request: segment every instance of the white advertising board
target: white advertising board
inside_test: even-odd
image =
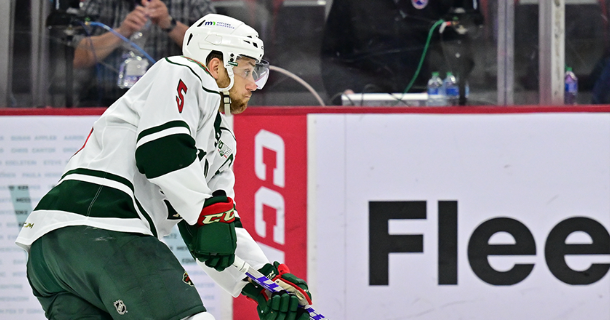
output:
[[[96,117],[78,117],[60,116],[56,117],[40,116],[2,116],[0,120],[0,249],[2,253],[0,257],[0,319],[45,319],[42,309],[34,296],[26,278],[25,264],[27,259],[27,253],[13,243],[27,216],[45,193],[59,180],[66,162],[83,144]]]
[[[610,116],[606,113],[532,113],[528,114],[353,114],[309,114],[309,214],[316,214],[309,241],[318,244],[310,258],[310,279],[315,279],[314,307],[330,319],[496,319],[571,319],[610,319]]]
[[[84,143],[97,116],[0,116],[0,319],[9,319],[32,320],[45,319],[43,311],[33,294],[26,277],[26,266],[27,256],[25,251],[15,245],[14,241],[27,216],[40,200],[61,177],[64,167],[68,160]],[[195,284],[208,311],[221,320],[223,312],[223,292],[194,261],[176,229],[164,240],[183,265]]]

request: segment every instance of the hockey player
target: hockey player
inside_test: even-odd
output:
[[[232,171],[236,142],[222,112],[240,113],[244,111],[253,91],[262,88],[268,76],[268,65],[263,59],[263,43],[254,29],[235,19],[210,13],[199,20],[186,31],[182,56],[168,57],[158,62],[124,95],[108,108],[96,122],[84,145],[69,161],[61,180],[40,201],[23,226],[16,243],[28,251],[27,273],[32,289],[49,319],[174,319],[213,320],[183,268],[168,247],[158,239],[168,234],[177,223],[187,246],[196,260],[219,285],[236,297],[241,293],[257,301],[260,319],[309,319],[309,314],[302,308],[294,295],[274,294],[244,280],[244,275],[231,267],[236,255],[275,280],[283,281],[296,290],[304,292],[311,302],[306,282],[285,271],[285,265],[269,262],[247,231],[241,227],[233,199],[234,176]]]

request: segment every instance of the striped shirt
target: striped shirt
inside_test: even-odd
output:
[[[118,48],[102,61],[98,61],[99,67],[93,69],[88,79],[83,80],[87,82],[79,95],[79,99],[86,105],[95,105],[108,106],[121,96],[125,91],[117,86],[119,68],[124,59],[123,54],[131,50],[127,44]],[[134,0],[85,0],[81,8],[82,14],[89,17],[94,21],[100,22],[112,28],[118,28],[127,15],[131,12],[140,1]],[[216,12],[210,0],[161,0],[167,7],[169,15],[174,19],[189,26],[205,15]],[[152,24],[148,34],[146,43],[143,48],[153,59],[158,60],[162,58],[182,54],[182,50],[159,26]],[[89,30],[90,35],[101,35],[107,31],[99,26]],[[76,38],[74,43],[78,43],[85,35]]]

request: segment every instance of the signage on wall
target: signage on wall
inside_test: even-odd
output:
[[[467,256],[462,258],[467,259],[472,271],[481,280],[491,285],[499,286],[514,285],[524,281],[531,273],[534,267],[534,263],[516,264],[508,270],[497,271],[488,261],[490,256],[518,256],[542,254],[551,275],[561,282],[571,285],[588,285],[601,280],[609,271],[610,263],[593,263],[585,270],[576,270],[566,262],[567,255],[610,255],[610,235],[605,227],[593,218],[580,216],[565,219],[557,223],[547,236],[543,248],[538,249],[531,229],[517,219],[506,217],[495,217],[482,222],[470,236],[467,245]],[[388,262],[390,253],[423,253],[423,234],[405,235],[393,235],[389,233],[388,226],[391,220],[427,219],[426,201],[370,201],[369,206],[369,284],[373,286],[380,285],[389,285],[389,271]],[[438,244],[437,253],[438,285],[458,285],[458,201],[438,201]],[[511,240],[509,244],[491,244],[490,240],[496,233],[507,233]],[[570,243],[569,238],[573,233],[583,233],[586,237],[583,242]]]
[[[319,244],[316,250],[317,308],[330,318],[349,319],[361,318],[476,319],[610,319],[610,202],[610,114],[559,113],[555,114],[424,114],[310,115],[316,155],[309,166],[315,168],[313,213],[334,213],[333,219],[317,219],[314,242]]]
[[[306,190],[307,180],[307,160],[306,115],[267,116],[247,115],[234,116],[234,125],[237,142],[237,153],[234,168],[236,179],[235,191],[237,208],[243,225],[258,243],[269,260],[282,262],[287,264],[292,273],[303,279],[307,279],[307,194]],[[241,296],[234,300],[233,309],[233,319],[257,320],[256,305],[252,302]]]

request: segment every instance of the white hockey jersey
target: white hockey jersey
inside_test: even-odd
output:
[[[169,233],[182,218],[191,225],[196,223],[206,199],[212,196],[213,191],[224,190],[228,196],[234,198],[234,175],[232,170],[236,149],[236,140],[224,117],[218,110],[221,98],[217,84],[204,66],[193,60],[178,55],[160,60],[123,96],[110,106],[95,123],[83,147],[69,160],[61,180],[40,201],[26,221],[16,240],[17,244],[27,250],[36,239],[51,231],[65,226],[84,225],[111,230],[146,234],[161,238]],[[246,230],[236,227],[238,242],[236,254],[255,268],[261,268],[268,260]],[[234,296],[238,296],[244,284],[243,275],[229,268],[221,273],[200,264],[217,282]]]

